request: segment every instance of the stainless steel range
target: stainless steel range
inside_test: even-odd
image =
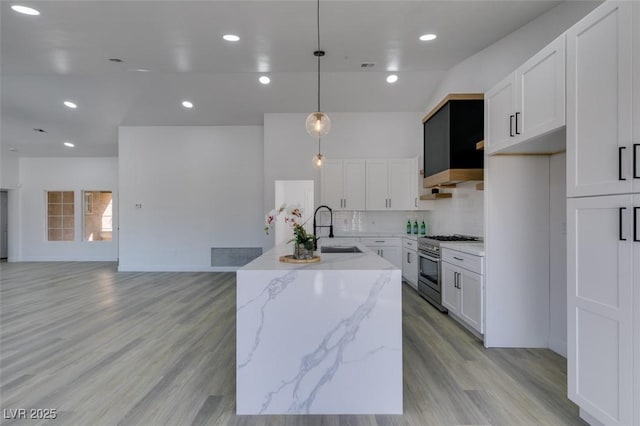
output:
[[[455,234],[457,235],[434,235],[418,238],[419,275],[418,278],[418,293],[442,312],[447,312],[447,309],[442,306],[441,279],[441,264],[440,245],[444,242],[476,242],[481,241],[481,238]]]

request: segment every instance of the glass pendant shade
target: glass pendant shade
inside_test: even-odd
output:
[[[329,117],[325,113],[321,112],[313,112],[307,117],[305,126],[308,133],[315,137],[320,137],[325,135],[329,132],[331,127],[331,123]]]
[[[322,154],[318,153],[313,158],[313,163],[314,167],[319,168],[323,167],[324,159],[325,158]]]

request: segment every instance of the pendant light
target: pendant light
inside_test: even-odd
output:
[[[314,137],[318,137],[319,138],[325,135],[329,132],[331,125],[330,120],[327,114],[321,112],[320,95],[320,58],[325,55],[324,51],[320,50],[320,16],[319,18],[320,9],[319,0],[317,0],[317,43],[318,41],[317,50],[313,52],[317,59],[317,110],[308,115],[305,125],[307,132]]]
[[[316,154],[313,158],[313,163],[314,167],[319,168],[323,166],[324,161],[324,157],[321,153],[320,145],[321,139],[319,136],[318,141],[318,154]]]

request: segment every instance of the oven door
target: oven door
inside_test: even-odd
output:
[[[440,259],[427,254],[423,252],[418,252],[419,266],[418,273],[419,271],[419,281],[427,285],[440,294]]]

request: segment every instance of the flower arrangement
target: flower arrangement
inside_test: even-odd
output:
[[[286,243],[289,243],[295,241],[295,246],[303,245],[305,249],[313,251],[317,239],[314,235],[307,232],[304,227],[305,223],[301,223],[302,215],[302,209],[297,206],[288,206],[284,203],[280,208],[271,210],[265,217],[265,233],[269,236],[269,232],[279,215],[284,214],[284,221],[292,227],[294,237]]]

